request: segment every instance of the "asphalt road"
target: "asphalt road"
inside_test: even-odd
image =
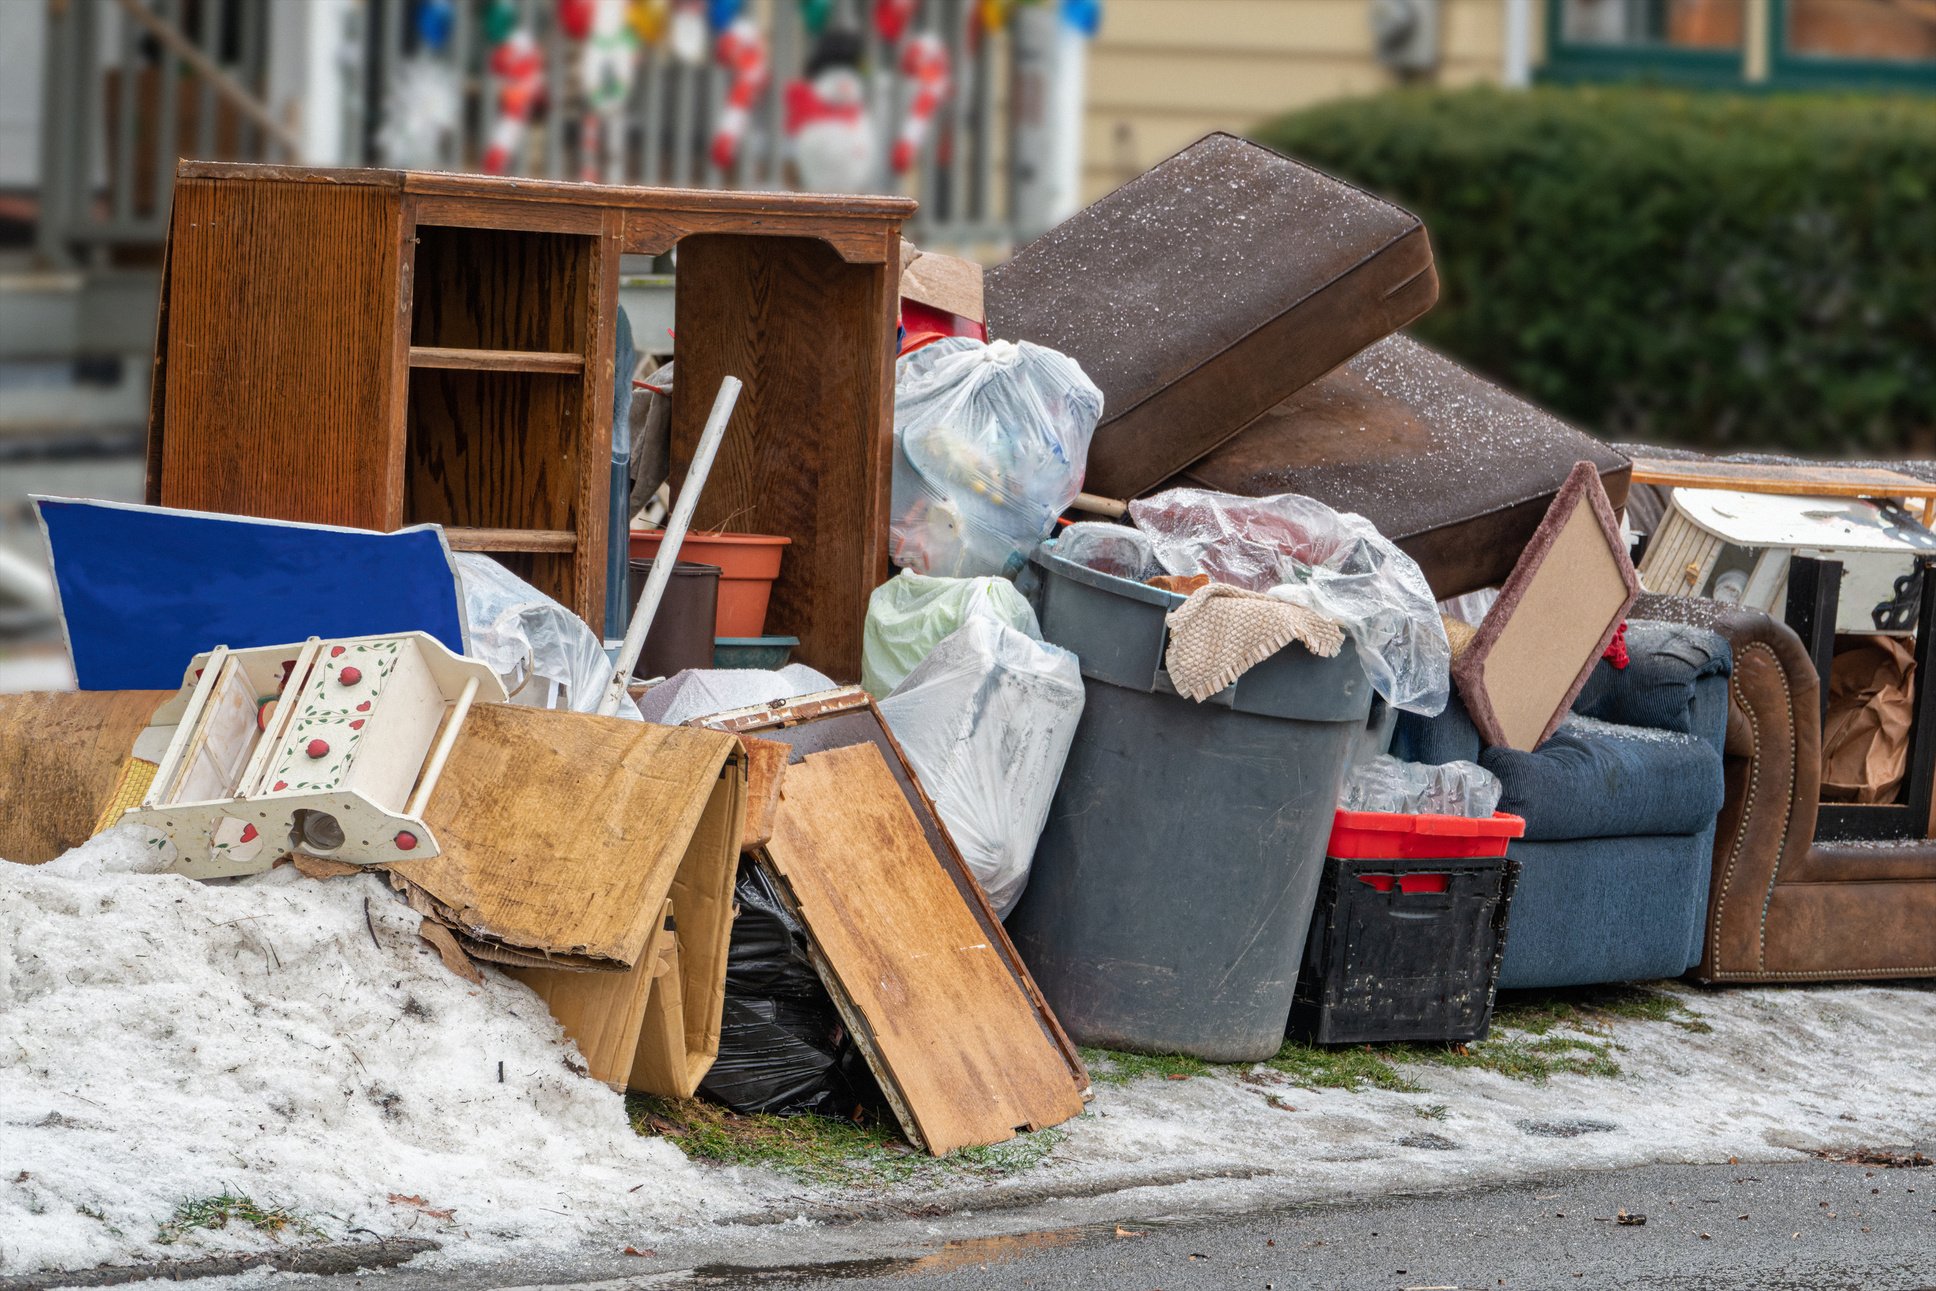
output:
[[[1649,1168],[1578,1176],[1566,1182],[1187,1221],[1129,1221],[995,1237],[959,1237],[930,1250],[821,1264],[756,1268],[718,1263],[602,1282],[601,1291],[670,1286],[846,1291],[873,1286],[901,1291],[1036,1287],[1070,1291],[1275,1291],[1306,1288],[1375,1289],[1619,1288],[1697,1291],[1916,1291],[1936,1288],[1936,1169],[1886,1169],[1812,1162],[1800,1164]],[[1646,1223],[1618,1223],[1621,1210]]]

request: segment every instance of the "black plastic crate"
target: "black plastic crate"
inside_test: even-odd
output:
[[[1297,984],[1288,1030],[1292,1037],[1316,1044],[1350,1044],[1393,1041],[1469,1042],[1483,1039],[1489,1030],[1518,864],[1507,857],[1463,859],[1343,859],[1328,856]]]

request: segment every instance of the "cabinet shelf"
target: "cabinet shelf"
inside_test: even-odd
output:
[[[578,536],[570,530],[555,530],[465,527],[445,525],[444,530],[448,544],[453,551],[496,553],[517,552],[546,553],[571,553],[577,550]]]
[[[584,370],[584,357],[576,353],[552,351],[495,350],[411,345],[408,362],[412,368],[500,371],[576,375]]]

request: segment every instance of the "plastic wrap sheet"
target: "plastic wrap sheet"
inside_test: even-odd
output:
[[[1038,641],[1004,624],[976,617],[944,640],[880,705],[881,712],[997,914],[1005,917],[1020,897],[1083,708],[1084,692],[1077,656],[1058,646]]]
[[[725,1000],[718,1056],[699,1088],[704,1095],[738,1112],[782,1114],[812,1112],[845,1118],[859,1104],[880,1102],[876,1086],[810,961],[805,932],[787,911],[759,866],[743,860],[734,892],[738,913],[733,925],[725,977]]]
[[[811,694],[836,687],[831,679],[804,664],[790,664],[781,670],[737,669],[685,670],[648,690],[638,705],[644,720],[667,725],[679,725],[696,718],[733,709]]]
[[[905,570],[872,592],[865,624],[862,654],[862,686],[877,699],[885,699],[941,641],[972,618],[986,618],[1006,624],[1039,641],[1041,634],[1034,610],[1012,582],[996,577],[958,578],[932,577]]]
[[[599,639],[582,619],[485,554],[460,552],[453,555],[470,630],[469,655],[488,664],[501,679],[513,703],[589,713],[597,711],[613,666]],[[614,715],[637,719],[638,709],[626,697]]]
[[[1499,778],[1474,762],[1458,761],[1435,765],[1407,762],[1382,754],[1353,768],[1347,776],[1341,805],[1344,810],[1415,815],[1443,815],[1490,818],[1496,811],[1503,792]]]
[[[1217,581],[1303,603],[1340,622],[1355,641],[1375,688],[1394,707],[1427,715],[1442,712],[1449,695],[1450,649],[1435,599],[1418,566],[1360,516],[1338,512],[1310,498],[1291,493],[1256,499],[1181,487],[1130,503],[1131,518],[1150,538],[1158,561],[1171,574],[1205,573]]]
[[[1081,489],[1090,440],[1102,410],[1102,395],[1074,361],[1056,351],[1026,342],[986,344],[969,338],[942,338],[903,357],[897,365],[890,549],[894,563],[929,575],[1014,575]]]
[[[1164,572],[1157,560],[1149,536],[1132,527],[1114,523],[1085,521],[1070,525],[1058,537],[1055,550],[1063,558],[1098,572],[1139,582]]]

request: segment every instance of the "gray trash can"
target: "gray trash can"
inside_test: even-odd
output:
[[[1034,595],[1045,638],[1078,654],[1085,680],[1086,704],[1034,861],[1028,888],[1005,926],[1066,1030],[1080,1043],[1141,1052],[1190,1054],[1216,1061],[1257,1061],[1273,1055],[1282,1043],[1343,776],[1370,717],[1374,692],[1350,640],[1336,658],[1320,659],[1295,643],[1245,673],[1236,684],[1201,704],[1177,696],[1162,667],[1166,614],[1185,598],[1065,561],[1047,544],[1032,557],[1039,569]]]

